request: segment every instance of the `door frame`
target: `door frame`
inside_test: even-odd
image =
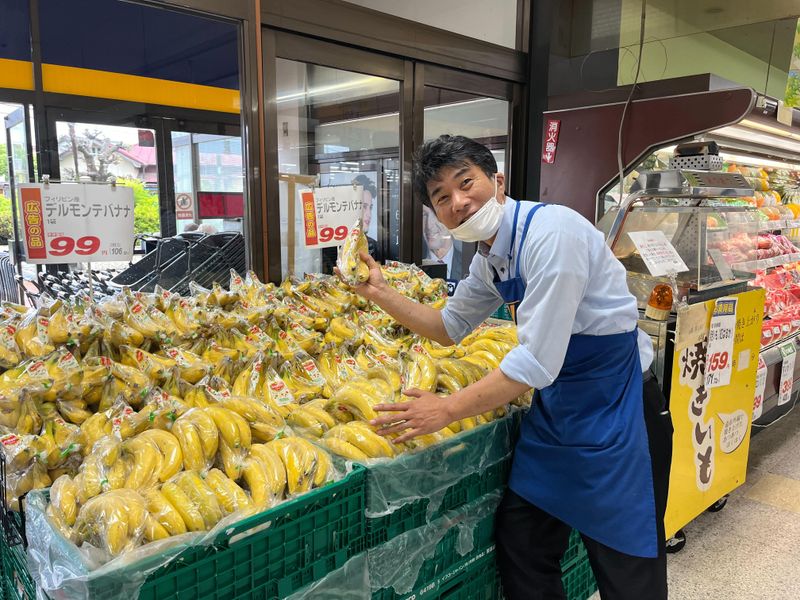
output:
[[[279,282],[282,276],[281,269],[280,193],[278,174],[278,138],[277,108],[273,100],[277,94],[275,61],[279,58],[391,79],[400,82],[400,104],[399,160],[400,168],[400,238],[399,259],[404,262],[422,262],[422,204],[412,196],[413,150],[423,141],[424,87],[431,86],[508,101],[509,134],[506,161],[510,181],[517,179],[514,156],[524,156],[524,148],[520,144],[525,135],[515,136],[511,128],[514,116],[523,111],[524,87],[519,81],[502,79],[423,62],[414,58],[400,58],[375,51],[358,48],[266,27],[263,32],[264,64],[274,66],[265,70],[264,87],[267,173],[265,179],[267,201],[263,224],[267,239],[267,274],[270,281]]]

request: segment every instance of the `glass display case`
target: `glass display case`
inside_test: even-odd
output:
[[[677,170],[642,172],[624,202],[608,211],[598,225],[607,235],[609,246],[628,271],[628,283],[641,308],[645,307],[655,285],[659,283],[675,284],[678,300],[685,299],[690,303],[742,291],[753,277],[758,255],[759,220],[754,207],[739,199],[753,194],[753,189],[741,175],[735,173]],[[675,281],[668,275],[652,276],[628,233],[661,231],[689,269],[673,274]]]

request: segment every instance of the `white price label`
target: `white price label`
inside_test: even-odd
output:
[[[768,369],[763,358],[759,356],[759,361],[756,376],[755,393],[753,407],[753,421],[759,419],[763,412],[763,403],[766,386]]]
[[[781,374],[778,399],[778,406],[784,405],[790,401],[792,392],[794,368],[796,357],[796,350],[794,342],[788,342],[780,346],[780,351],[783,358],[781,369]]]
[[[734,338],[736,325],[736,317],[737,299],[733,297],[725,297],[716,300],[708,334],[708,343],[705,379],[705,387],[710,388],[724,386],[729,384],[732,370]]]
[[[129,187],[93,184],[21,184],[20,189],[20,207],[28,262],[36,264],[84,262],[127,261],[132,258],[134,227],[134,200],[133,189]]]
[[[342,245],[354,224],[362,215],[364,199],[363,186],[348,186],[323,187],[302,193],[302,204],[305,246],[309,248],[317,248],[332,247]]]
[[[676,250],[666,238],[663,231],[658,230],[654,231],[629,232],[628,235],[635,245],[652,276],[663,276],[672,273],[684,272],[689,270],[687,266]]]

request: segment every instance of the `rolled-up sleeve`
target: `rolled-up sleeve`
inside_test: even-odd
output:
[[[563,366],[578,306],[585,294],[589,275],[589,251],[587,242],[575,233],[567,231],[549,231],[530,239],[523,250],[521,272],[526,282],[525,296],[517,310],[519,345],[510,351],[499,365],[505,376],[539,390],[552,384]]]
[[[476,256],[471,263],[469,276],[458,283],[454,294],[449,300],[442,312],[442,318],[447,334],[454,343],[458,343],[503,304],[502,299],[494,286],[486,281],[484,258]]]

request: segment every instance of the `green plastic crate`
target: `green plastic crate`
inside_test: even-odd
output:
[[[403,455],[391,461],[373,464],[367,467],[367,543],[369,548],[381,544],[401,534],[429,523],[447,512],[465,505],[491,492],[505,487],[511,469],[513,445],[517,436],[521,411],[515,411],[511,415],[461,434],[419,452]],[[431,495],[436,495],[437,508],[430,510]],[[483,469],[475,470],[475,464],[483,465]],[[393,510],[386,515],[389,505]]]
[[[465,477],[447,489],[440,506],[428,519],[427,515],[429,502],[426,498],[404,505],[391,514],[381,517],[367,519],[367,547],[374,547],[408,531],[420,527],[441,516],[446,512],[463,506],[494,490],[502,488],[506,485],[511,465],[510,456],[479,473],[473,473]]]
[[[570,568],[563,573],[562,580],[567,600],[586,600],[593,595],[597,588],[596,580],[587,556],[579,560]]]
[[[181,598],[248,598],[264,600],[283,597],[311,583],[343,565],[356,549],[364,546],[365,526],[364,518],[366,474],[364,468],[357,466],[344,478],[279,505],[275,508],[242,520],[227,528],[213,544],[205,547],[188,547],[167,565],[158,569],[147,578],[139,593],[138,600],[154,600]],[[119,597],[119,582],[112,572],[102,577],[90,578],[86,585],[92,599],[102,600]],[[127,568],[142,570],[163,560],[160,554],[132,564]],[[52,596],[56,600],[70,600],[56,591]]]
[[[568,548],[562,558],[561,563],[562,570],[567,570],[570,568],[586,555],[586,550],[579,532],[576,530],[572,530],[569,540]]]
[[[6,600],[36,600],[36,588],[28,569],[24,550],[20,544],[9,548],[3,539],[2,545],[3,593]]]

